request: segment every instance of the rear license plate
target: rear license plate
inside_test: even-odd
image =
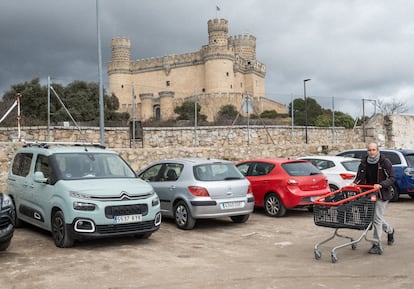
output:
[[[141,222],[142,220],[142,215],[140,214],[137,214],[133,215],[128,215],[114,216],[114,223],[117,224],[132,223]]]
[[[243,201],[239,201],[235,202],[229,202],[219,204],[221,205],[221,209],[232,209],[243,208],[245,204]]]

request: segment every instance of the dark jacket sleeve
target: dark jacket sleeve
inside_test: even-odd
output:
[[[383,163],[382,161],[382,166],[384,175],[382,181],[381,179],[380,184],[383,188],[387,188],[394,184],[395,180],[395,174],[391,163],[389,159],[385,158],[384,159]]]
[[[365,178],[366,172],[365,173],[366,167],[366,159],[362,159],[360,164],[359,165],[356,177],[355,176],[354,183],[357,184],[366,184],[366,176]]]

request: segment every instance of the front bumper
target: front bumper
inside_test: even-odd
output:
[[[140,234],[153,232],[157,231],[160,227],[161,223],[161,213],[157,213],[157,214],[154,220],[152,220],[134,223],[120,224],[114,224],[96,225],[93,220],[84,218],[77,218],[70,224],[66,224],[67,230],[73,239],[77,240],[99,238],[110,237],[123,236],[136,235]],[[80,227],[79,222],[85,223],[84,227]]]

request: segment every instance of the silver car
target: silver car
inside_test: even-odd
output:
[[[207,218],[230,217],[234,223],[242,223],[247,221],[254,208],[254,198],[251,190],[249,181],[242,175],[232,162],[223,160],[202,158],[185,158],[181,159],[169,159],[153,163],[144,169],[139,174],[140,177],[151,184],[159,197],[161,204],[161,212],[163,216],[174,218],[178,228],[188,230],[193,228],[196,223],[196,219]]]

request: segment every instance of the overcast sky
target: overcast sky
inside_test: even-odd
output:
[[[106,63],[111,60],[111,39],[115,37],[129,37],[132,42],[132,59],[137,59],[198,51],[204,45],[208,43],[207,20],[215,18],[226,18],[229,22],[229,35],[249,33],[257,38],[257,59],[266,65],[266,97],[287,105],[293,98],[303,97],[303,80],[309,78],[313,79],[306,83],[307,96],[314,98],[325,108],[331,108],[348,113],[355,117],[362,116],[362,99],[404,102],[408,109],[407,114],[414,114],[414,69],[413,65],[414,43],[414,1],[407,0],[222,0],[99,0],[104,87],[108,89]],[[96,0],[0,0],[0,96],[13,85],[37,77],[46,85],[47,76],[51,76],[53,82],[66,84],[74,80],[99,81],[98,64],[96,10]],[[364,101],[366,115],[373,112],[373,101]]]

